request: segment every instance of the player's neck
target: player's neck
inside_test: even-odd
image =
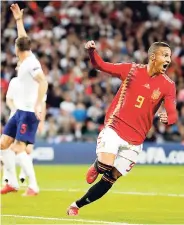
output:
[[[159,72],[155,71],[155,67],[152,65],[148,63],[147,66],[147,72],[150,77],[152,77],[156,76],[160,74]]]
[[[31,55],[31,51],[26,51],[19,53],[18,57],[20,62],[22,62],[28,57]]]

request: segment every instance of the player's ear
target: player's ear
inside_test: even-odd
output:
[[[150,56],[150,60],[153,61],[155,60],[155,53],[152,53]]]

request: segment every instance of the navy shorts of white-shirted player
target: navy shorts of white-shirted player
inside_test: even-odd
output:
[[[7,123],[4,128],[3,133],[4,134],[9,136],[19,141],[24,142],[27,144],[34,144],[35,140],[36,132],[38,127],[39,121],[36,117],[34,112],[23,111],[21,110],[17,110],[15,114],[13,116]]]

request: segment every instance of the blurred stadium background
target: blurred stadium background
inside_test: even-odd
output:
[[[167,73],[169,77],[176,82],[177,90],[177,104],[179,119],[177,124],[167,129],[160,124],[156,118],[147,140],[151,142],[162,142],[169,141],[184,142],[184,40],[184,3],[179,1],[173,2],[166,1],[162,2],[154,1],[127,2],[89,1],[62,1],[64,2],[48,1],[26,2],[22,1],[19,5],[25,9],[24,23],[27,31],[32,40],[32,49],[41,61],[44,70],[49,82],[49,88],[47,102],[47,112],[45,129],[40,138],[50,143],[59,143],[65,141],[95,141],[97,135],[103,124],[105,112],[120,84],[119,80],[98,72],[91,67],[88,56],[84,48],[84,43],[88,40],[95,40],[97,44],[97,49],[104,59],[111,62],[133,61],[142,63],[146,62],[147,52],[149,45],[155,41],[167,41],[173,48],[172,64]],[[9,115],[9,111],[5,105],[5,95],[10,79],[17,74],[15,70],[17,60],[14,54],[14,41],[17,35],[14,20],[9,9],[10,1],[2,2],[1,29],[1,71],[2,109],[1,127],[3,127],[7,120]]]
[[[184,171],[183,167],[184,161],[184,2],[178,1],[59,1],[17,1],[21,8],[25,8],[24,13],[24,24],[28,34],[32,40],[32,49],[39,59],[49,82],[49,88],[47,98],[47,112],[45,126],[43,132],[37,136],[37,142],[33,156],[36,164],[49,164],[35,166],[42,193],[35,199],[22,199],[18,193],[13,196],[3,196],[2,209],[4,224],[49,223],[86,223],[101,224],[104,220],[117,222],[122,223],[167,224],[184,224],[184,217],[181,207],[183,200]],[[173,50],[172,63],[166,74],[175,81],[177,89],[177,108],[179,118],[177,124],[167,128],[159,122],[155,115],[154,124],[147,137],[144,152],[140,159],[140,164],[180,164],[180,166],[155,166],[147,165],[135,167],[130,175],[118,182],[111,193],[102,200],[82,210],[79,220],[67,220],[65,209],[71,202],[82,195],[89,186],[85,184],[84,176],[87,166],[79,165],[92,163],[95,157],[95,143],[97,135],[102,128],[106,110],[110,103],[120,84],[120,80],[109,76],[92,68],[87,54],[84,48],[84,43],[89,40],[94,40],[97,45],[97,50],[106,61],[113,62],[132,62],[147,63],[147,51],[150,44],[155,41],[164,41],[170,44]],[[16,74],[15,68],[17,60],[14,54],[14,42],[17,35],[15,23],[8,6],[14,1],[2,1],[1,7],[1,132],[10,115],[5,103],[5,97],[9,82]],[[13,215],[31,216],[27,218],[8,216]],[[43,220],[35,216],[48,218]],[[52,216],[56,220],[48,220]],[[61,164],[71,164],[65,167]],[[60,166],[55,166],[51,164],[60,164]]]

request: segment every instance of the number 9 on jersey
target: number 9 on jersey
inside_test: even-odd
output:
[[[145,98],[144,97],[139,95],[136,100],[137,102],[138,103],[134,105],[136,106],[134,107],[141,108],[143,104]]]

